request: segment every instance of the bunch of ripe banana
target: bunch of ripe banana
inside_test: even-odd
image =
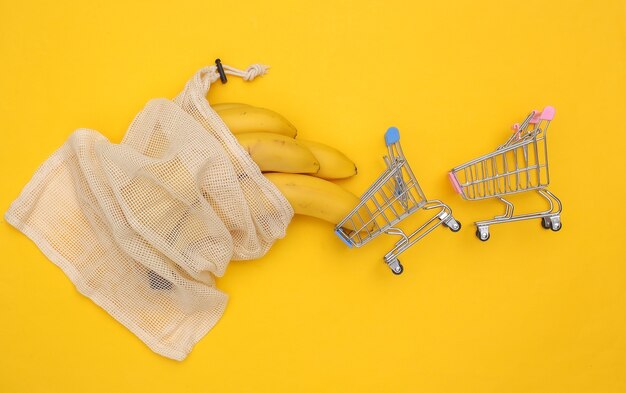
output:
[[[293,208],[296,214],[311,216],[325,220],[336,225],[358,204],[360,198],[329,180],[349,178],[358,172],[353,161],[335,148],[319,143],[295,138],[298,131],[289,121],[279,114],[267,109],[239,103],[223,103],[212,105],[215,110],[268,179],[281,191]]]

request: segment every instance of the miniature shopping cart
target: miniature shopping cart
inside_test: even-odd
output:
[[[562,209],[561,201],[547,189],[549,182],[548,152],[546,135],[548,127],[555,114],[555,108],[548,106],[542,112],[532,111],[521,124],[515,124],[513,128],[514,132],[510,138],[493,152],[468,162],[451,170],[449,176],[453,186],[465,200],[478,200],[496,197],[506,205],[505,213],[490,220],[476,222],[477,229],[476,234],[481,241],[489,240],[489,226],[493,224],[539,218],[543,228],[558,231],[562,227],[560,216]],[[549,209],[534,213],[514,215],[514,205],[503,197],[505,196],[534,190],[549,203]]]
[[[358,204],[335,228],[336,234],[350,247],[360,247],[376,237],[382,233],[400,236],[400,240],[396,243],[392,250],[385,255],[383,259],[395,275],[403,273],[403,267],[399,260],[398,256],[441,224],[448,227],[454,232],[460,231],[461,224],[453,218],[451,209],[439,200],[427,200],[403,154],[399,141],[400,137],[398,128],[390,127],[385,134],[385,140],[389,155],[384,158],[387,168],[384,172],[365,193]],[[401,229],[396,226],[402,220],[420,209],[431,210],[435,212],[423,225],[408,235]]]

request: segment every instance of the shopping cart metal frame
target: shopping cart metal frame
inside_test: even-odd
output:
[[[561,218],[562,206],[561,200],[547,189],[550,182],[548,161],[547,130],[555,114],[555,109],[549,105],[541,112],[534,110],[526,117],[522,123],[513,125],[514,132],[506,142],[491,153],[484,155],[452,169],[449,174],[450,181],[457,192],[466,200],[480,200],[490,198],[496,198],[505,204],[505,213],[488,220],[476,222],[476,235],[482,242],[490,239],[489,226],[494,224],[540,218],[542,228],[557,231],[562,228]],[[549,209],[525,214],[514,215],[514,205],[503,196],[531,191],[535,191],[548,202]]]
[[[382,258],[394,274],[399,275],[405,270],[397,257],[441,224],[447,227],[454,232],[461,230],[461,223],[454,219],[450,207],[438,200],[427,200],[404,155],[399,141],[400,137],[399,130],[395,127],[390,127],[385,134],[385,141],[389,154],[383,158],[387,168],[366,192],[361,196],[359,204],[335,227],[335,233],[350,247],[360,247],[382,234],[401,236],[393,248]],[[408,235],[396,225],[401,221],[419,210],[433,211],[434,213],[425,223]]]

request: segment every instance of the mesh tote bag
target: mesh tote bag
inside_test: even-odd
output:
[[[227,302],[227,295],[216,288],[215,277],[222,276],[231,260],[249,260],[262,257],[276,240],[283,237],[294,212],[286,199],[263,175],[207,101],[206,96],[211,84],[220,77],[214,65],[198,71],[175,100],[157,99],[149,101],[130,125],[121,143],[115,145],[95,130],[79,129],[39,168],[5,215],[7,221],[34,241],[49,259],[62,269],[81,293],[90,298],[141,339],[155,352],[176,360],[184,360],[194,345],[219,321]],[[249,80],[266,72],[266,66],[253,65],[243,72],[224,65],[225,72]]]

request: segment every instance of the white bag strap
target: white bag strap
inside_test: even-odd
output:
[[[266,74],[269,68],[269,65],[257,64],[251,64],[244,71],[228,65],[222,65],[225,74],[241,77],[244,81],[250,81],[259,76]],[[201,87],[205,95],[211,84],[220,79],[220,76],[216,65],[208,66],[201,69],[195,74],[192,80],[194,80],[194,85]]]

